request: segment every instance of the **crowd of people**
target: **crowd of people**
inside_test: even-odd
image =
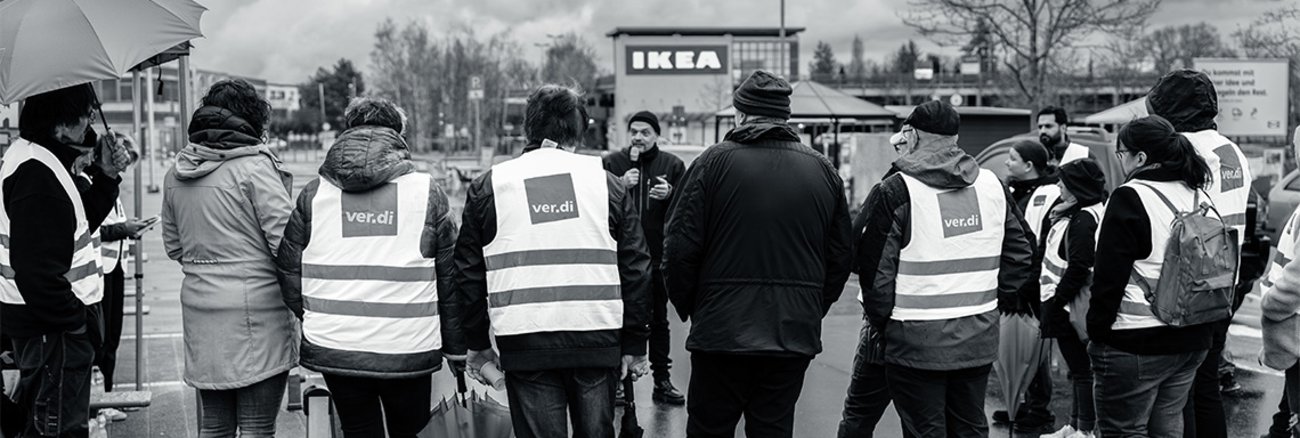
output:
[[[993,420],[1051,438],[1227,436],[1220,372],[1228,324],[1258,276],[1262,276],[1266,365],[1288,372],[1275,436],[1290,436],[1290,412],[1298,412],[1300,284],[1294,214],[1265,273],[1267,248],[1259,250],[1249,168],[1242,149],[1216,131],[1217,95],[1206,74],[1183,69],[1164,76],[1147,97],[1150,114],[1120,128],[1110,161],[1068,138],[1066,110],[1049,106],[1036,115],[1040,137],[1011,144],[1004,182],[959,147],[960,115],[945,102],[917,105],[890,141],[899,157],[852,219],[840,177],[827,157],[800,143],[800,133],[789,124],[791,87],[785,80],[759,70],[735,89],[736,127],[689,165],[658,146],[659,120],[652,112],[635,113],[626,123],[632,144],[602,157],[578,154],[589,121],[579,92],[556,84],[539,87],[528,97],[523,155],[493,166],[470,184],[459,219],[438,180],[415,169],[405,138],[405,110],[381,98],[357,98],[345,109],[345,125],[314,178],[294,198],[290,176],[264,139],[271,108],[250,83],[224,80],[208,89],[188,128],[189,140],[165,178],[161,224],[167,257],[180,263],[185,353],[184,381],[198,390],[200,437],[272,437],[290,369],[301,366],[324,375],[345,437],[414,437],[429,422],[434,373],[444,365],[491,385],[502,372],[516,437],[613,437],[623,381],[653,375],[653,401],[687,407],[687,437],[731,437],[742,417],[748,437],[794,437],[794,413],[810,361],[822,351],[821,322],[856,271],[864,320],[838,436],[979,437],[990,431],[983,407],[1005,317],[1029,314],[1065,360],[1071,392],[1069,417],[1060,428],[1049,408],[1053,380],[1045,354],[1018,410],[994,412]],[[122,248],[101,243],[139,237],[148,224],[125,216],[117,199],[118,174],[135,160],[129,136],[96,136],[91,122],[97,103],[89,85],[34,95],[23,106],[21,139],[6,151],[0,170],[0,314],[22,376],[14,400],[25,415],[22,436],[85,436],[92,365],[99,364],[112,387],[113,312],[120,338]],[[684,395],[670,380],[669,304],[689,323],[690,380]],[[900,416],[902,431],[875,430],[891,402]],[[1124,184],[1107,188],[1107,172],[1122,171]]]

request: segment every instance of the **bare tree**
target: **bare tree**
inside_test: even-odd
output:
[[[1203,23],[1164,27],[1153,32],[1142,39],[1141,43],[1154,62],[1156,72],[1167,72],[1177,68],[1192,68],[1192,59],[1200,57],[1230,57],[1236,54],[1221,37],[1216,27],[1207,23]]]
[[[702,109],[711,112],[716,112],[730,105],[731,101],[731,95],[733,91],[730,80],[725,76],[716,76],[702,88],[698,101]]]
[[[848,75],[854,83],[860,83],[865,77],[867,73],[867,68],[864,59],[864,42],[859,36],[855,34],[852,45],[852,54],[850,63],[848,69]]]
[[[1023,100],[1034,103],[1042,103],[1052,70],[1053,56],[1095,31],[1114,32],[1142,25],[1158,7],[1160,0],[910,0],[911,9],[902,17],[906,24],[942,44],[959,44],[984,30],[1003,54],[1002,63]]]
[[[1248,27],[1238,29],[1233,35],[1247,57],[1290,59],[1290,75],[1289,82],[1291,91],[1288,98],[1290,103],[1290,128],[1300,123],[1300,6],[1292,4],[1266,13],[1255,21]]]

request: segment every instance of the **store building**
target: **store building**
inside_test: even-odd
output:
[[[778,28],[704,27],[619,27],[608,33],[613,42],[613,88],[601,88],[600,104],[609,110],[605,125],[608,149],[620,149],[629,143],[625,122],[634,113],[644,110],[655,112],[660,116],[663,139],[672,144],[693,145],[711,145],[716,127],[716,112],[731,105],[731,94],[735,87],[755,70],[765,70],[795,81],[799,76],[798,34],[805,28],[786,28],[784,42]]]

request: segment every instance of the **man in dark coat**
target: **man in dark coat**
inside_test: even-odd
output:
[[[686,346],[692,353],[692,374],[688,391],[688,436],[732,436],[737,423],[744,414],[747,436],[792,436],[795,404],[800,394],[805,372],[812,358],[821,351],[821,320],[839,295],[850,273],[852,232],[842,181],[827,159],[799,142],[798,133],[789,125],[791,88],[785,80],[758,70],[733,93],[738,125],[723,142],[707,149],[691,166],[681,184],[667,227],[663,267],[670,299],[682,317],[693,322]]]
[[[685,398],[672,384],[669,371],[672,361],[669,355],[671,344],[668,320],[667,296],[660,267],[663,249],[664,219],[676,187],[686,169],[681,159],[658,148],[657,141],[661,132],[658,118],[654,113],[643,111],[632,115],[628,127],[632,143],[628,148],[608,154],[603,159],[604,168],[620,178],[636,202],[646,242],[651,258],[651,283],[653,299],[649,356],[655,382],[653,400],[657,402],[678,405],[685,404]]]

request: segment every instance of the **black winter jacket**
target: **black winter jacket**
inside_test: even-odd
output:
[[[686,347],[691,351],[740,354],[810,357],[822,351],[821,320],[840,294],[850,273],[852,231],[841,179],[825,157],[800,143],[797,133],[786,124],[745,124],[728,133],[725,141],[704,151],[687,171],[667,225],[663,269],[669,297],[683,320],[692,320]]]
[[[1221,324],[1204,324],[1180,328],[1168,327],[1122,330],[1112,330],[1111,326],[1116,319],[1135,262],[1149,257],[1151,252],[1151,223],[1140,197],[1134,189],[1127,187],[1118,187],[1111,196],[1101,226],[1097,244],[1092,295],[1087,316],[1088,335],[1092,340],[1132,354],[1145,355],[1167,355],[1209,349],[1216,326]],[[1172,170],[1157,168],[1137,172],[1131,180],[1177,181],[1181,178]]]
[[[856,246],[856,257],[866,319],[873,329],[883,333],[885,362],[912,368],[935,370],[954,370],[986,365],[994,361],[998,344],[999,311],[950,320],[930,321],[893,321],[891,317],[895,301],[895,282],[900,253],[911,241],[910,193],[901,175],[893,174],[876,186],[868,196],[860,216],[865,218]],[[967,187],[975,182],[980,170],[975,160],[952,144],[919,145],[922,149],[894,162],[895,168],[934,187],[956,188]],[[1025,281],[1031,281],[1033,246],[1024,231],[1027,227],[1009,191],[1004,190],[1007,202],[998,291],[999,308],[1006,308],[1019,300],[1015,296]]]
[[[609,195],[609,233],[618,244],[618,263],[621,281],[621,293],[624,305],[623,328],[619,330],[550,332],[496,337],[496,345],[500,353],[501,367],[506,371],[524,371],[572,368],[613,368],[621,365],[621,355],[646,355],[651,307],[649,257],[643,238],[635,202],[618,178],[606,172]],[[461,326],[465,334],[467,347],[472,350],[485,350],[493,347],[489,333],[488,296],[484,247],[496,238],[497,221],[491,169],[475,179],[468,188],[461,228],[454,256],[456,270],[455,287],[462,314]],[[524,151],[525,155],[539,147],[530,145]]]
[[[408,160],[405,142],[393,129],[364,126],[345,131],[331,148],[319,170],[320,177],[309,182],[298,196],[295,208],[287,225],[276,259],[285,304],[301,319],[303,315],[302,292],[302,253],[311,242],[313,201],[324,179],[347,193],[364,193],[414,171],[414,165]],[[458,317],[461,313],[454,295],[452,256],[456,239],[456,229],[446,194],[438,184],[431,182],[428,198],[428,209],[420,239],[420,254],[436,261],[438,301],[443,346],[441,351],[398,355],[338,350],[314,345],[303,337],[301,349],[301,365],[314,370],[347,376],[376,378],[403,378],[429,374],[441,367],[442,353],[458,355],[466,354]],[[324,246],[330,242],[316,242]]]
[[[639,214],[647,246],[651,255],[652,269],[658,269],[663,251],[664,226],[668,207],[678,191],[681,180],[685,172],[685,166],[680,158],[655,146],[641,153],[636,163],[632,161],[629,148],[607,154],[603,158],[604,168],[616,176],[621,176],[631,169],[640,169],[641,178],[637,186],[628,188],[629,194],[637,201]],[[673,189],[666,200],[656,200],[649,197],[649,191],[656,183],[659,176],[663,177]]]

